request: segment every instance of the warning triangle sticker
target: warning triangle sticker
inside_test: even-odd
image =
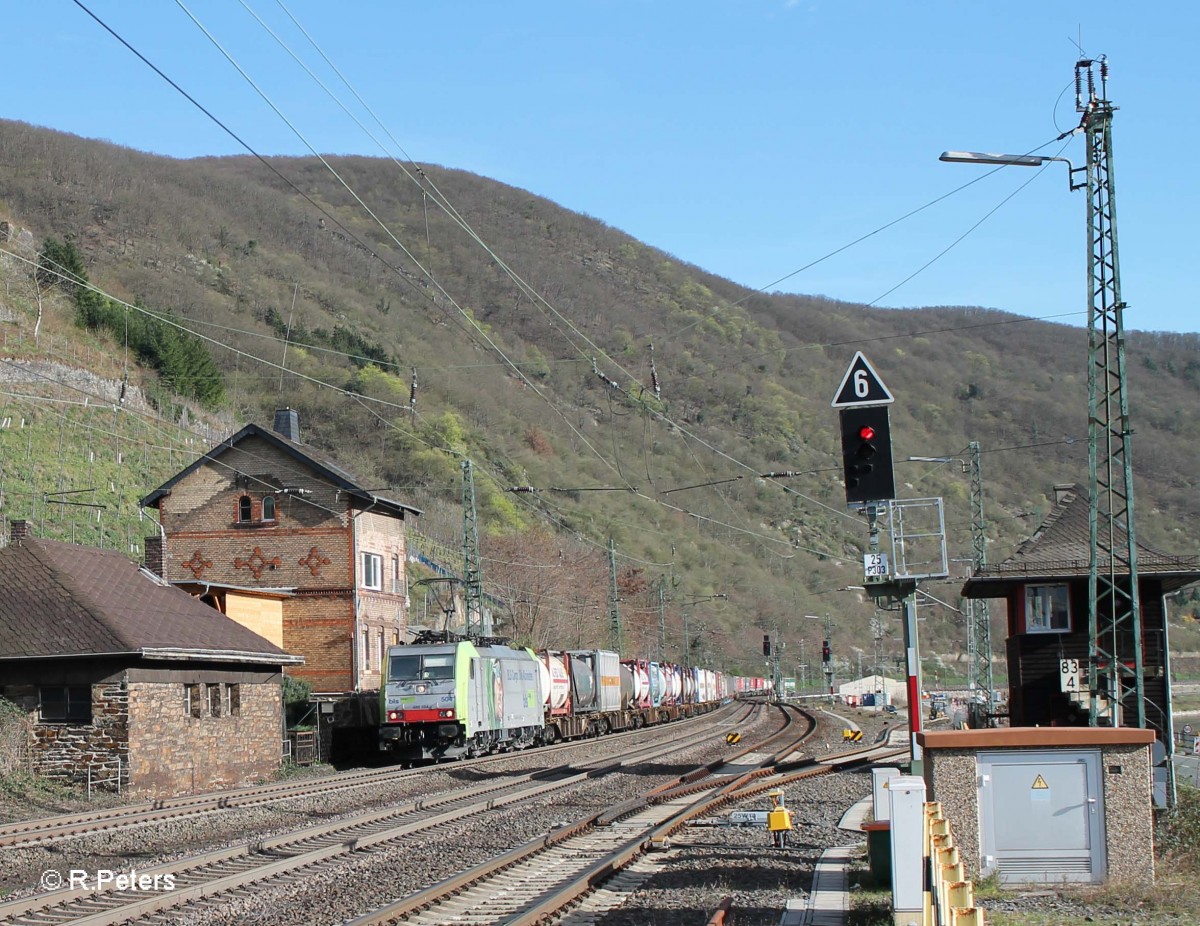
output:
[[[1048,789],[1049,787],[1042,775],[1038,774],[1035,779],[1034,783],[1032,784],[1031,789],[1040,790]]]
[[[892,395],[862,352],[858,351],[854,356],[836,392],[831,404],[833,408],[890,404],[895,401]]]

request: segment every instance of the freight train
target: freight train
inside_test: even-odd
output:
[[[637,659],[622,660],[617,653],[603,650],[533,650],[514,648],[496,639],[445,638],[441,641],[392,646],[388,649],[380,695],[379,749],[400,761],[456,759],[638,728],[711,710],[723,700],[736,695],[767,694],[769,684],[765,679],[728,676],[720,672]]]

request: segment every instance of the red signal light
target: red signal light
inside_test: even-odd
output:
[[[876,432],[874,428],[868,425],[865,425],[860,428],[858,433],[860,438],[867,441],[872,440],[875,436]]]

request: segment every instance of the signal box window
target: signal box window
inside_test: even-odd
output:
[[[1067,584],[1060,585],[1035,585],[1026,587],[1025,612],[1026,633],[1066,633],[1071,631],[1071,617],[1069,591]]]
[[[251,498],[247,495],[242,495],[238,501],[238,519],[239,523],[247,523],[252,521],[253,507]]]
[[[268,495],[263,497],[262,502],[262,521],[272,521],[276,520],[276,504],[274,496]]]

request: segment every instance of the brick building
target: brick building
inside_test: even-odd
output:
[[[231,617],[271,637],[269,627],[278,626],[283,650],[304,656],[304,665],[288,673],[311,684],[315,693],[337,694],[378,689],[383,651],[406,637],[407,607],[405,520],[419,511],[376,494],[353,475],[300,443],[297,412],[277,411],[273,430],[252,423],[217,445],[142,500],[143,507],[157,507],[163,536],[147,539],[147,566],[173,583],[207,599]]]
[[[32,770],[49,777],[160,796],[240,785],[268,776],[278,769],[282,753],[282,669],[301,661],[115,552],[28,537],[25,522],[14,522],[13,543],[0,551],[0,696],[18,705],[26,714],[27,746]]]

